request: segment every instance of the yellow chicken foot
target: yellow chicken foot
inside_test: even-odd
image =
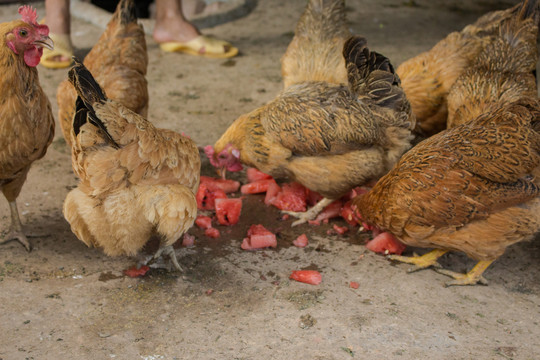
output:
[[[298,218],[299,219],[292,223],[292,227],[305,223],[310,220],[315,219],[318,214],[328,205],[334,201],[333,199],[323,198],[315,205],[311,208],[305,212],[281,211],[284,213]]]
[[[8,242],[12,240],[16,240],[24,246],[29,253],[32,248],[27,238],[22,230],[22,225],[20,220],[17,206],[15,201],[11,201],[13,202],[9,202],[11,214],[11,222],[10,231],[5,235],[3,240],[0,240],[0,244]]]
[[[169,256],[170,260],[171,261],[173,265],[178,271],[183,272],[182,268],[179,264],[176,255],[175,251],[172,245],[168,245],[170,246],[164,246],[159,248],[155,254],[153,258],[153,260],[155,260],[164,254]]]
[[[440,268],[441,267],[437,260],[449,250],[435,249],[421,256],[408,257],[396,255],[388,255],[387,257],[388,259],[411,264],[416,265],[406,271],[410,273],[430,267]]]
[[[488,261],[480,261],[474,266],[472,270],[465,274],[457,273],[449,270],[441,269],[434,269],[440,273],[454,278],[456,280],[445,283],[445,286],[470,285],[475,285],[479,283],[483,285],[488,285],[487,280],[482,276],[483,272],[488,268],[493,261],[492,260]]]

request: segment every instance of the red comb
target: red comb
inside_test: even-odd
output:
[[[31,6],[25,5],[20,7],[19,7],[18,11],[21,16],[23,21],[28,23],[31,24],[36,24],[37,26],[37,13],[36,9],[32,8]]]

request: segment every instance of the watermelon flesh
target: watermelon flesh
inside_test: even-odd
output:
[[[317,285],[321,283],[322,281],[322,276],[318,271],[314,270],[298,270],[292,272],[289,278],[293,280],[313,285]]]
[[[398,240],[395,236],[388,232],[382,232],[373,239],[366,244],[366,248],[377,253],[388,254],[394,254],[401,255],[406,248],[406,246]]]
[[[242,207],[242,198],[232,198],[230,199],[215,199],[215,209],[219,224],[228,226],[233,225],[238,223]]]
[[[270,247],[275,248],[277,247],[277,240],[275,234],[266,229],[263,225],[258,224],[254,224],[249,228],[247,233],[247,237],[243,239],[241,246],[242,249],[247,250],[252,250]]]

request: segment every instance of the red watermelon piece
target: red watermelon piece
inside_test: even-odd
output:
[[[200,215],[196,218],[195,223],[199,228],[203,229],[207,229],[213,226],[211,225],[212,220],[210,217],[202,215]]]
[[[262,172],[255,168],[248,168],[246,172],[247,178],[249,183],[255,182],[260,180],[271,179],[272,179],[272,176]]]
[[[353,209],[352,200],[348,200],[343,206],[340,211],[340,215],[349,225],[354,226],[358,225],[359,220],[361,219],[358,212]]]
[[[208,227],[210,228],[205,229],[205,234],[207,237],[214,238],[218,238],[220,237],[220,233],[218,229],[212,227]]]
[[[341,200],[337,200],[333,202],[332,202],[321,211],[314,220],[318,221],[322,221],[333,218],[337,217],[341,214],[340,213],[342,207],[342,203]]]
[[[196,198],[198,209],[205,210],[215,210],[215,200],[218,199],[228,198],[224,191],[218,189],[214,190],[210,190],[206,183],[200,183],[196,196]]]
[[[150,269],[148,266],[144,265],[143,265],[139,268],[138,268],[135,266],[132,267],[123,271],[123,272],[126,276],[134,278],[137,277],[141,277],[145,275]]]
[[[265,200],[264,201],[266,205],[272,205],[277,198],[278,196],[281,192],[281,187],[275,182],[271,183],[270,183],[266,192]]]
[[[242,249],[247,250],[252,250],[264,248],[269,247],[277,248],[277,240],[275,234],[266,229],[263,225],[258,224],[254,224],[249,228],[247,233],[247,237],[243,239],[241,246]]]
[[[401,255],[406,248],[406,246],[398,240],[395,236],[388,232],[383,232],[379,234],[373,239],[366,244],[366,248],[377,253],[388,254],[394,254]]]
[[[222,225],[233,225],[238,223],[242,207],[242,198],[232,198],[230,199],[216,199],[215,202],[216,216],[217,214],[218,222]]]
[[[195,240],[195,236],[191,235],[192,234],[185,233],[182,240],[182,246],[187,247],[189,247],[194,246]]]
[[[303,247],[307,246],[308,242],[308,239],[306,235],[304,234],[302,234],[296,238],[293,242],[293,245],[297,247],[303,248]]]
[[[258,180],[241,186],[240,190],[242,194],[254,194],[267,192],[268,189],[271,183],[275,183],[275,180],[271,179],[261,179],[263,180]]]
[[[318,271],[314,270],[296,270],[298,271],[293,271],[289,278],[293,280],[313,285],[317,285],[321,283],[322,281],[322,276]]]
[[[226,193],[230,193],[238,191],[240,187],[240,182],[233,180],[226,179],[216,178],[205,176],[200,176],[200,180],[201,184],[205,184],[210,191],[215,191],[220,190]]]
[[[286,210],[298,212],[302,212],[306,211],[306,203],[307,195],[306,188],[298,183],[294,182],[289,184],[284,184],[281,191],[272,202],[272,206],[273,205],[281,210]]]

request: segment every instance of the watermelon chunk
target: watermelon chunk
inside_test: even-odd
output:
[[[217,189],[213,191],[208,188],[207,184],[201,183],[199,186],[196,196],[196,198],[198,209],[205,210],[215,210],[215,199],[221,199],[228,198],[224,191]]]
[[[205,229],[205,234],[207,237],[214,238],[218,238],[220,237],[220,233],[218,229],[212,227],[208,227],[210,228]]]
[[[272,176],[262,172],[255,168],[248,168],[246,172],[247,178],[249,183],[255,182],[260,180],[271,179],[272,179]]]
[[[377,253],[388,254],[396,254],[401,255],[406,248],[406,246],[398,240],[395,236],[388,232],[382,232],[373,239],[366,244],[366,248]]]
[[[321,221],[337,217],[340,215],[341,207],[342,209],[342,204],[341,200],[336,200],[325,207],[318,215],[315,219],[317,221]]]
[[[254,224],[249,228],[247,233],[247,237],[243,239],[241,246],[242,249],[247,250],[251,250],[264,248],[269,247],[277,248],[277,240],[275,234],[266,229],[263,225],[258,224]]]
[[[266,192],[265,200],[264,201],[266,205],[272,205],[277,198],[278,196],[281,192],[281,187],[275,182],[271,183],[270,183]]]
[[[360,219],[359,214],[358,212],[353,209],[352,200],[348,200],[343,206],[340,211],[340,215],[349,225],[354,226],[358,225],[359,219]]]
[[[303,248],[303,247],[307,246],[308,242],[308,239],[306,235],[304,234],[302,234],[296,238],[293,242],[293,245],[297,247]]]
[[[306,188],[307,195],[306,196],[307,205],[312,206],[318,203],[323,197],[323,196],[316,192]]]
[[[199,228],[203,229],[207,229],[213,226],[211,225],[212,220],[210,217],[202,215],[200,215],[196,218],[195,223]]]
[[[183,237],[182,244],[182,246],[187,247],[189,247],[194,246],[195,240],[195,236],[185,233]]]
[[[263,180],[258,180],[241,186],[240,190],[242,194],[254,194],[267,192],[268,189],[271,183],[275,183],[275,180],[271,179],[261,179]]]
[[[135,266],[125,270],[123,272],[126,276],[134,278],[137,277],[141,277],[145,275],[150,269],[148,266],[144,265],[143,265],[139,268],[138,268]]]
[[[322,276],[318,271],[314,270],[296,270],[298,271],[293,271],[289,278],[293,280],[309,284],[316,285],[320,284],[322,281]]]
[[[216,216],[217,214],[218,222],[222,225],[233,225],[238,223],[242,207],[242,198],[233,198],[231,199],[216,199],[215,202]]]
[[[349,228],[345,226],[343,227],[341,227],[334,223],[333,228],[338,234],[342,235],[349,231]]]
[[[233,180],[226,179],[216,178],[205,176],[200,176],[200,180],[201,184],[205,184],[210,191],[215,191],[220,190],[226,193],[230,193],[238,191],[240,187],[240,182]]]
[[[289,184],[284,184],[282,190],[272,202],[272,206],[273,205],[281,210],[287,210],[291,211],[302,212],[306,211],[306,203],[307,195],[306,188],[298,183],[294,182]]]

